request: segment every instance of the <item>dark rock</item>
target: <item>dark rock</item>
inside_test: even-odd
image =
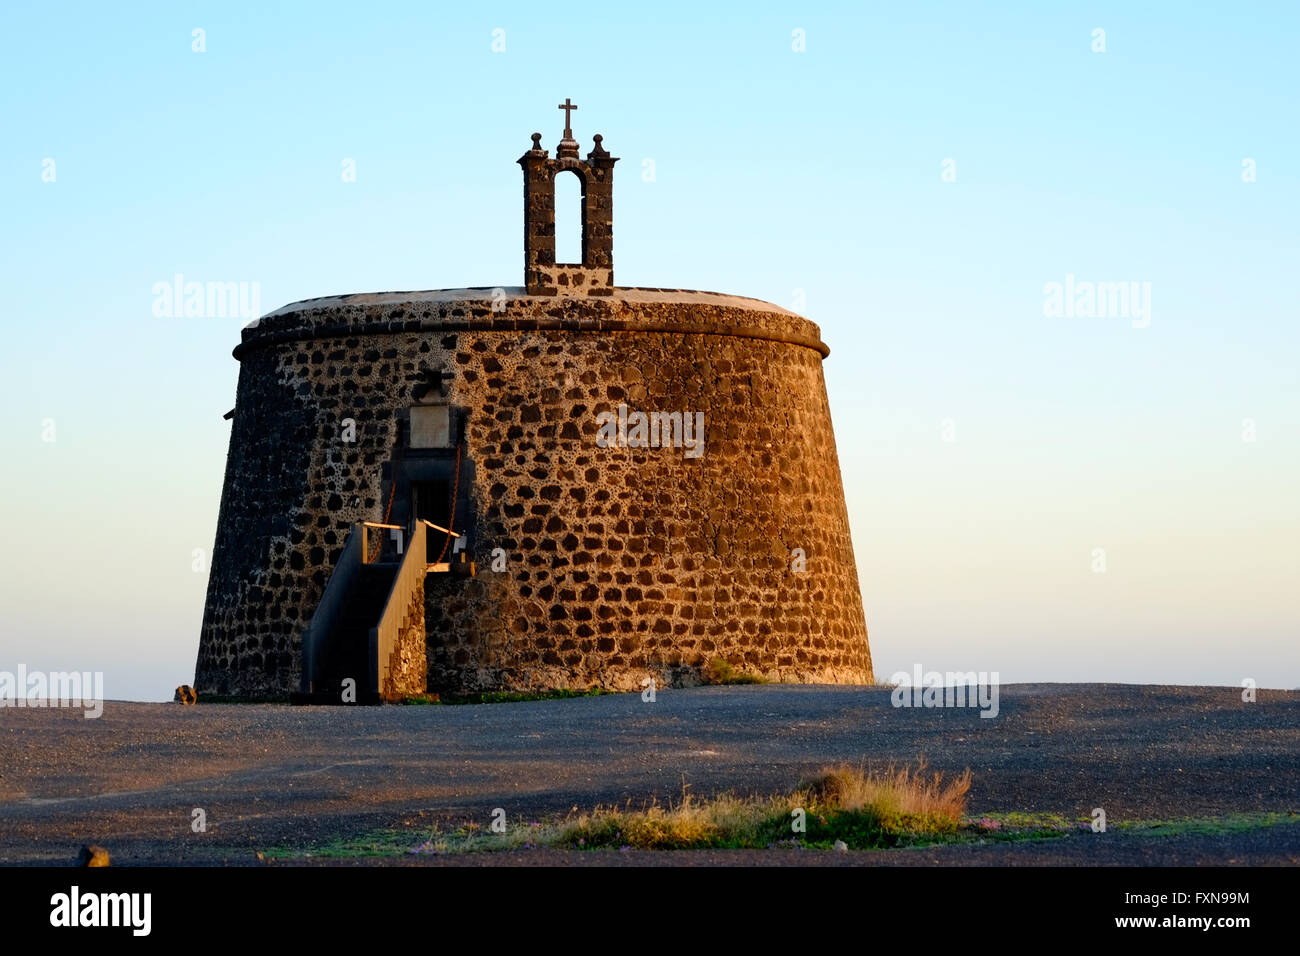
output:
[[[102,847],[91,844],[81,846],[76,862],[77,867],[108,867],[110,863],[110,856],[108,851]]]

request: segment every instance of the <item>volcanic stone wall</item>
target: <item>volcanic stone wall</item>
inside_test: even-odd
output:
[[[404,611],[397,639],[390,653],[388,662],[389,676],[389,686],[385,697],[395,700],[425,694],[427,686],[427,632],[425,626],[424,604],[426,600],[424,583],[420,583],[414,589],[409,605]]]
[[[616,288],[609,298],[573,299],[485,289],[338,297],[289,305],[244,331],[236,408],[195,679],[201,693],[280,695],[298,687],[301,638],[354,521],[382,521],[392,506],[393,461],[403,454],[405,416],[440,370],[461,446],[455,530],[465,533],[478,576],[429,575],[425,585],[429,690],[440,692],[600,687],[633,691],[650,677],[660,685],[696,683],[712,660],[776,681],[864,683],[873,679],[867,637],[821,365],[826,349],[814,324],[765,302],[707,293]],[[625,412],[704,413],[703,454],[681,447],[601,447],[598,415]]]

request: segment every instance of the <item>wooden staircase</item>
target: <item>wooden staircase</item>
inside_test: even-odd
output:
[[[399,534],[389,541],[389,533],[403,530],[392,525],[364,522],[353,526],[343,552],[302,640],[302,677],[299,692],[290,696],[293,704],[376,704],[426,690],[424,586],[427,573],[444,573],[467,577],[475,575],[475,565],[463,551],[454,561],[429,564],[426,549],[428,528],[456,539],[460,535],[426,521],[417,521],[404,546],[395,542],[407,536]],[[345,700],[345,682],[350,680],[354,698]]]

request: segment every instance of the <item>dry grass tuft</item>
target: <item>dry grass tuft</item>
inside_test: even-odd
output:
[[[684,792],[680,801],[666,806],[655,803],[644,809],[608,806],[573,814],[561,821],[512,824],[505,833],[486,832],[479,824],[468,824],[447,835],[435,834],[414,853],[453,853],[540,847],[634,849],[656,850],[788,846],[827,847],[841,841],[853,849],[864,849],[921,843],[955,834],[962,822],[971,776],[969,769],[945,783],[940,773],[927,773],[924,760],[914,769],[906,767],[874,772],[848,766],[829,767],[788,795],[741,797],[728,793],[701,800]]]
[[[829,769],[801,787],[811,805],[833,811],[873,815],[889,832],[952,832],[959,826],[966,809],[966,798],[972,781],[969,769],[945,783],[941,773],[927,774],[923,759],[915,769],[890,767],[881,773],[843,765]]]
[[[645,810],[636,811],[602,808],[570,818],[557,826],[550,836],[554,844],[583,846],[632,847],[640,849],[677,849],[745,845],[751,843],[756,827],[766,817],[768,808],[764,805],[725,794],[704,802],[687,795],[679,804],[666,807],[654,805]]]
[[[601,808],[568,819],[545,834],[549,845],[654,849],[761,846],[795,842],[818,846],[840,840],[856,848],[894,845],[956,832],[962,821],[972,777],[969,770],[946,782],[940,773],[927,773],[923,760],[915,769],[890,767],[879,773],[843,765],[829,768],[786,797],[742,799],[728,793],[703,801],[687,796],[673,806],[654,805],[644,810]],[[791,819],[801,809],[807,830],[794,831]]]

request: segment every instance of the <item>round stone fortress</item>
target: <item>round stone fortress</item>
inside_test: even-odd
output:
[[[455,695],[487,690],[616,689],[698,683],[723,661],[735,671],[789,682],[870,683],[870,654],[821,364],[828,351],[815,324],[776,306],[736,296],[612,285],[612,158],[597,142],[584,163],[568,128],[554,160],[535,142],[524,155],[526,287],[341,296],[294,303],[246,327],[235,355],[242,365],[195,678],[199,693],[275,698],[298,690],[337,695],[337,677],[352,674],[380,700],[424,691]],[[573,171],[583,184],[583,263],[554,263],[554,177]]]

